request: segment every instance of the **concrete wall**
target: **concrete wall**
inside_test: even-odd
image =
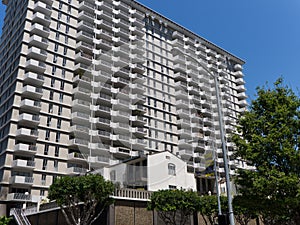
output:
[[[169,189],[170,185],[174,186],[178,189],[182,188],[185,189],[191,189],[196,191],[196,181],[193,174],[187,173],[187,168],[186,163],[174,155],[168,152],[164,152],[158,154],[148,155],[148,191],[156,191],[160,189]],[[173,163],[176,167],[176,171],[175,175],[169,175],[168,170],[168,163]]]

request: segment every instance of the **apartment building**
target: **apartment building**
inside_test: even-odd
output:
[[[168,150],[186,162],[188,172],[198,174],[216,159],[219,175],[224,177],[224,168],[216,92],[213,76],[217,76],[221,101],[222,119],[225,125],[230,173],[234,173],[235,168],[243,164],[231,159],[233,144],[230,139],[238,115],[247,106],[242,68],[244,61],[214,44],[137,2],[128,0],[1,0],[7,6],[0,47],[0,200],[1,215],[11,208],[23,204],[36,204],[47,195],[47,190],[57,176],[81,174],[143,155]]]

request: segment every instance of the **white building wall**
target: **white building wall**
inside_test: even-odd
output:
[[[193,174],[187,172],[187,168],[186,163],[174,155],[168,152],[161,153],[148,156],[148,191],[156,191],[162,189],[168,189],[172,186],[178,189],[182,188],[185,189],[189,189],[196,190],[196,181]],[[175,175],[169,175],[168,166],[169,163],[173,163],[175,165],[176,171]]]

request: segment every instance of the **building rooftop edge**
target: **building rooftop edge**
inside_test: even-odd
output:
[[[185,27],[163,15],[160,13],[150,8],[139,2],[135,0],[130,0],[130,1],[139,6],[145,9],[150,11],[165,20],[166,20],[178,28],[182,29],[183,31],[188,33],[200,39],[213,47],[218,49],[234,58],[236,60],[241,64],[245,64],[245,61],[242,59],[233,54],[217,45],[211,42]]]

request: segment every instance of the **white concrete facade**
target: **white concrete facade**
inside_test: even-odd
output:
[[[193,175],[202,171],[213,161],[215,154],[220,177],[224,174],[216,99],[213,78],[196,62],[201,61],[214,75],[219,77],[223,117],[226,131],[228,155],[231,175],[241,162],[234,161],[232,157],[233,144],[230,140],[230,133],[233,132],[237,117],[247,106],[242,68],[244,61],[230,53],[159,14],[135,1],[129,0],[2,0],[7,7],[0,47],[0,207],[4,212],[7,207],[14,207],[25,201],[29,204],[36,204],[38,200],[47,196],[48,188],[57,176],[74,175],[116,164],[147,153],[156,153],[168,150],[186,162],[187,171]],[[182,179],[176,174],[168,185],[181,186]],[[154,188],[158,178],[149,173],[149,178]]]
[[[107,167],[94,171],[94,173],[100,173],[106,180],[111,180],[121,186],[119,188],[129,188],[127,187],[143,189],[150,191],[157,191],[163,189],[179,189],[192,190],[196,191],[196,179],[193,173],[187,173],[187,166],[186,162],[176,156],[167,151],[149,154],[144,157],[138,157],[119,164]],[[143,184],[135,187],[131,186],[130,182],[133,178],[136,184],[142,180]]]

